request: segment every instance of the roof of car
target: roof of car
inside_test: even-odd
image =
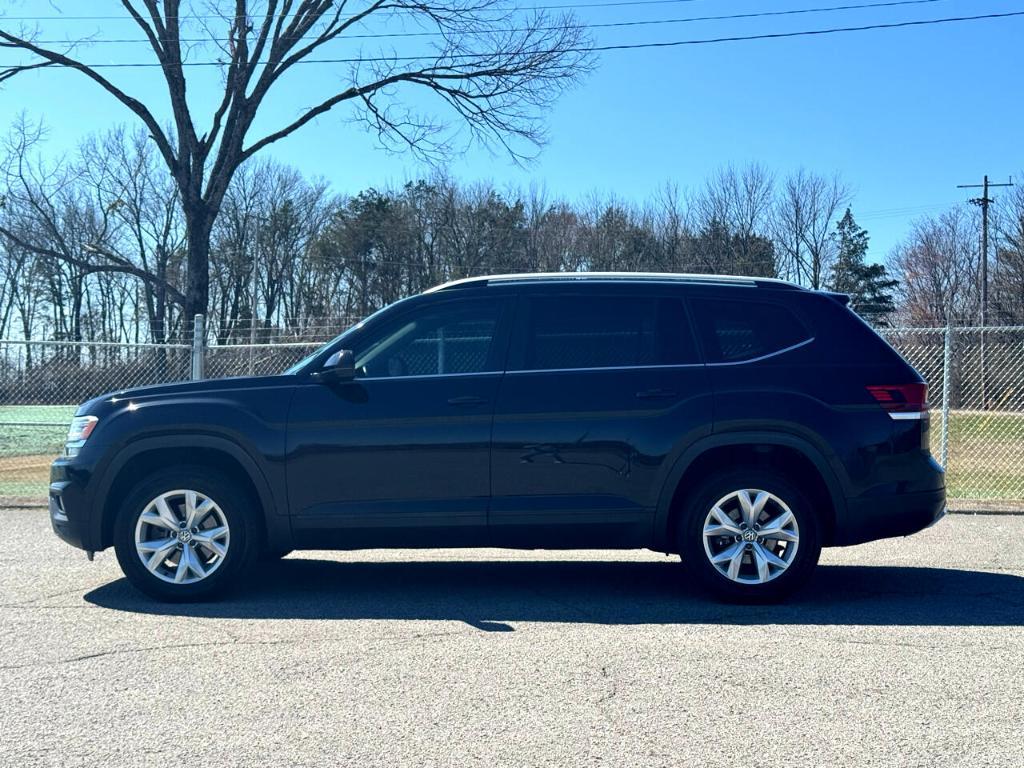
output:
[[[555,272],[551,273],[527,273],[494,275],[471,277],[453,281],[429,289],[427,293],[463,288],[519,283],[544,283],[592,281],[599,282],[622,282],[647,283],[652,282],[782,288],[799,290],[800,286],[784,280],[760,277],[700,274],[640,272]]]

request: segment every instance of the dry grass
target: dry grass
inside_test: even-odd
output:
[[[0,506],[19,506],[45,504],[49,479],[49,468],[55,456],[51,454],[41,455],[7,456],[0,458]]]

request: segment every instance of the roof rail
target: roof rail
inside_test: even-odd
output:
[[[800,290],[799,286],[788,281],[771,278],[705,274],[636,272],[550,272],[548,273],[528,273],[493,275],[465,278],[449,282],[430,289],[426,293],[486,285],[534,282],[620,281],[627,282],[674,282],[713,285],[724,285],[779,288]]]

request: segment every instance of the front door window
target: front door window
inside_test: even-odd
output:
[[[426,308],[401,318],[370,340],[360,349],[355,350],[357,375],[361,377],[386,378],[479,373],[498,370],[492,346],[502,307],[499,302],[459,301]]]

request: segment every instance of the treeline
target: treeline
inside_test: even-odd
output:
[[[243,165],[221,207],[212,238],[209,325],[217,343],[327,337],[347,323],[397,299],[445,281],[478,274],[533,271],[632,270],[743,274],[786,278],[808,286],[852,293],[857,309],[876,324],[974,322],[978,308],[978,225],[967,207],[920,220],[884,265],[868,262],[869,234],[857,224],[850,191],[840,178],[800,170],[780,176],[759,165],[723,169],[693,189],[668,184],[641,202],[599,196],[572,202],[540,189],[500,189],[488,184],[463,184],[441,173],[394,188],[370,189],[353,196],[339,195],[326,183],[268,159]],[[9,135],[0,155],[0,337],[146,342],[182,339],[190,330],[182,309],[185,284],[183,204],[146,136],[119,130],[86,141],[74,156],[48,161],[41,129],[21,121]],[[1002,323],[1024,323],[1024,196],[1019,189],[1001,201],[991,269],[992,319]]]

